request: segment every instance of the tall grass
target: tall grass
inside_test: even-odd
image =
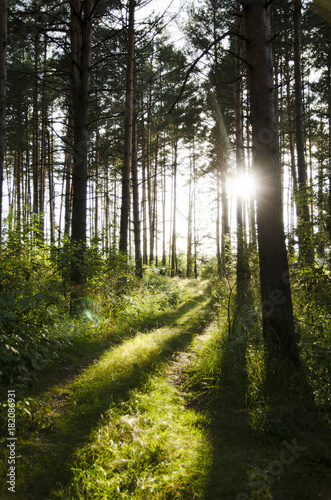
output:
[[[161,374],[150,378],[143,388],[132,392],[128,401],[111,409],[104,418],[101,426],[93,432],[90,442],[75,455],[74,479],[67,493],[70,498],[119,499],[191,499],[200,498],[203,490],[210,457],[208,441],[199,427],[201,417],[191,410],[185,409],[183,399]]]

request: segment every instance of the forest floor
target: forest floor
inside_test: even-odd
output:
[[[17,461],[15,494],[8,492],[4,481],[0,493],[0,499],[15,498],[20,500],[39,499],[176,499],[227,500],[262,499],[285,500],[331,500],[331,433],[327,424],[316,414],[309,419],[315,422],[303,428],[294,428],[272,436],[257,435],[249,424],[249,413],[244,398],[231,398],[231,388],[225,388],[223,396],[216,398],[208,388],[208,375],[201,387],[194,383],[195,372],[215,347],[219,328],[202,283],[183,280],[184,301],[178,306],[159,313],[142,330],[120,342],[103,342],[45,379],[43,383],[28,394],[30,416],[21,414],[17,421]]]

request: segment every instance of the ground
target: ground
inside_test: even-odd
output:
[[[319,416],[310,419],[305,427],[289,427],[281,415],[274,423],[273,432],[257,432],[251,421],[251,414],[244,388],[235,395],[228,383],[225,352],[219,372],[219,385],[215,390],[215,371],[200,376],[204,359],[212,359],[211,352],[225,348],[218,342],[219,326],[202,283],[184,282],[185,298],[182,303],[159,314],[142,330],[120,342],[102,344],[92,352],[79,357],[45,378],[45,382],[28,394],[30,416],[22,414],[17,422],[18,440],[16,499],[88,498],[99,499],[162,499],[241,500],[245,499],[302,500],[331,500],[331,437],[329,428]],[[12,498],[13,494],[1,489],[1,499]],[[239,357],[241,346],[232,346]],[[3,471],[7,467],[3,459]]]

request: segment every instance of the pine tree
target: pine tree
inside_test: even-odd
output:
[[[251,118],[253,136],[252,141],[255,168],[258,178],[259,187],[257,194],[257,216],[262,312],[264,337],[269,359],[285,359],[294,364],[299,364],[297,336],[294,326],[293,311],[283,219],[280,163],[274,87],[270,24],[270,14],[263,0],[248,0],[244,5],[244,19],[245,27],[248,86],[250,98]]]

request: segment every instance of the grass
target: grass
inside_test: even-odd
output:
[[[209,442],[199,428],[199,422],[202,418],[193,411],[185,409],[183,398],[164,378],[164,372],[150,378],[142,388],[131,393],[128,401],[110,410],[99,429],[95,430],[90,441],[76,456],[77,463],[74,469],[74,478],[68,492],[68,498],[121,499],[161,499],[180,498],[190,500],[198,497],[204,488],[204,481],[210,458]]]
[[[144,331],[131,338],[126,338],[121,345],[118,338],[99,360],[89,366],[71,383],[53,387],[33,400],[32,420],[21,418],[18,423],[19,440],[21,453],[17,473],[17,498],[45,498],[56,497],[61,485],[69,483],[72,475],[71,456],[87,443],[94,429],[99,427],[109,410],[130,400],[132,391],[138,390],[148,382],[149,378],[167,363],[177,351],[187,348],[195,334],[203,329],[209,315],[204,298],[199,291],[192,295],[192,289],[189,295],[179,307],[166,310],[153,315],[151,319],[154,325],[163,323],[164,327],[155,328],[143,321]]]
[[[314,405],[312,394],[304,392],[310,386],[301,379],[299,387],[279,365],[277,376],[282,381],[284,391],[276,398],[266,385],[266,374],[263,344],[255,332],[239,331],[229,340],[226,329],[214,329],[201,345],[186,372],[185,387],[191,394],[190,405],[199,412],[203,412],[209,419],[208,429],[213,457],[205,491],[201,499],[226,499],[287,500],[316,499],[331,500],[331,433],[330,424],[318,407]]]
[[[237,328],[229,339],[226,320],[223,328],[211,321],[213,316],[201,283],[183,281],[178,282],[182,302],[176,307],[156,307],[150,315],[147,309],[136,313],[137,297],[131,302],[132,310],[125,327],[125,315],[119,314],[121,321],[103,353],[95,346],[90,359],[84,350],[85,363],[67,379],[60,380],[60,384],[51,386],[31,400],[31,417],[18,420],[19,444],[19,467],[16,499],[70,499],[203,500],[331,500],[331,424],[318,406],[308,383],[297,383],[284,367],[278,366],[278,379],[282,381],[282,398],[276,398],[266,385],[266,371],[262,340],[258,327],[242,328],[244,322],[238,317]],[[2,489],[0,496],[5,499],[11,497]]]

